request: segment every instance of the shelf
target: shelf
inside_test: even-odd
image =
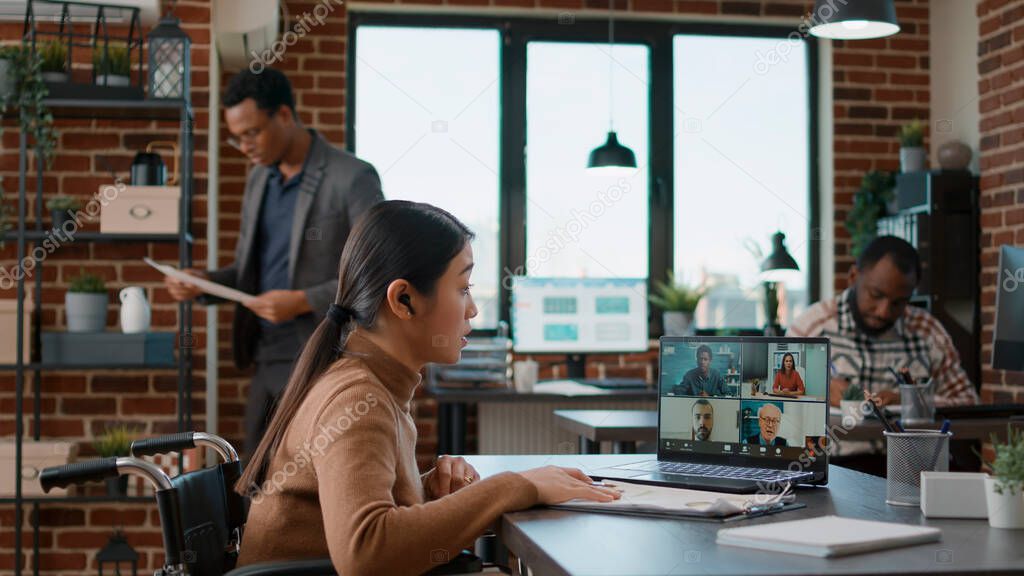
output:
[[[55,118],[78,119],[112,119],[135,120],[168,120],[177,121],[186,116],[191,118],[191,106],[183,100],[102,100],[80,99],[53,99],[49,98],[44,100]]]
[[[69,370],[131,370],[178,369],[179,363],[165,364],[133,364],[129,365],[123,364],[61,364],[32,362],[21,365],[24,370],[50,370],[54,371]],[[17,364],[0,364],[0,371],[5,370],[17,370]]]
[[[143,234],[121,233],[80,232],[67,237],[63,234],[53,234],[51,229],[41,231],[35,230],[26,230],[25,237],[27,241],[43,240],[52,237],[65,243],[81,241],[102,243],[107,242],[166,242],[171,243],[179,241],[180,234]],[[17,231],[8,231],[2,235],[5,241],[16,241],[18,236]],[[187,233],[184,240],[188,243],[194,243],[194,239],[191,234]]]
[[[59,503],[63,504],[74,503],[102,503],[106,502],[115,503],[151,503],[155,502],[154,496],[104,496],[23,496],[21,500],[24,503]],[[1,497],[0,504],[14,504],[17,500],[13,497]]]

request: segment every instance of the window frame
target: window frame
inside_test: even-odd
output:
[[[504,275],[509,271],[525,270],[527,256],[526,215],[526,100],[527,44],[532,41],[579,43],[608,42],[608,20],[604,18],[578,18],[569,12],[552,18],[404,13],[364,11],[349,11],[347,26],[345,125],[345,149],[354,153],[355,133],[356,33],[358,26],[389,26],[435,28],[462,28],[496,30],[502,34],[500,54],[499,143],[499,320],[509,322],[510,293]],[[775,38],[785,42],[796,28],[791,26],[695,22],[667,22],[619,18],[615,24],[615,43],[644,44],[650,49],[650,71],[648,148],[651,152],[648,181],[648,287],[650,291],[655,281],[663,280],[674,265],[674,164],[673,112],[674,90],[673,39],[679,34]],[[807,35],[808,122],[809,168],[808,293],[809,303],[820,299],[821,280],[820,259],[821,241],[819,165],[818,44],[815,38]],[[650,314],[649,331],[652,338],[663,333],[660,314]],[[479,335],[494,335],[495,329],[474,330]]]

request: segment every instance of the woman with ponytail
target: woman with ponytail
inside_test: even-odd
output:
[[[596,486],[580,470],[550,466],[518,473],[506,472],[483,480],[464,459],[443,456],[427,474],[419,475],[415,455],[417,433],[410,406],[425,363],[456,364],[477,311],[469,291],[473,260],[471,231],[446,211],[426,204],[390,200],[374,206],[355,227],[341,256],[337,299],[304,348],[266,432],[235,488],[252,499],[239,565],[330,556],[339,574],[419,574],[431,568],[443,549],[452,558],[469,545],[505,512],[580,498],[606,502],[618,497],[613,490]]]

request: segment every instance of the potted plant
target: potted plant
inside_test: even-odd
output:
[[[672,270],[667,272],[668,282],[655,281],[655,294],[649,295],[649,301],[662,310],[664,334],[668,336],[674,336],[689,335],[692,331],[693,313],[705,291],[701,288],[693,288],[681,283],[677,283]]]
[[[46,201],[46,207],[51,213],[52,222],[55,229],[60,228],[67,222],[73,219],[73,212],[78,211],[81,207],[81,202],[76,198],[64,195],[57,195]]]
[[[103,434],[99,435],[95,440],[92,445],[99,456],[104,458],[125,456],[129,456],[131,445],[138,435],[138,431],[123,424],[108,426]],[[128,475],[106,479],[107,492],[108,496],[123,496],[127,495]]]
[[[69,288],[65,296],[67,327],[69,332],[103,332],[106,325],[107,307],[109,299],[103,279],[96,275],[85,273],[83,269],[77,277],[72,278]]]
[[[68,81],[67,58],[67,47],[58,41],[54,40],[45,43],[39,48],[40,62],[43,80],[47,82],[56,83],[65,83]]]
[[[844,390],[840,400],[840,409],[845,423],[847,415],[853,419],[853,424],[855,425],[863,420],[865,415],[862,411],[862,407],[865,401],[865,395],[863,389],[855,384],[851,384]]]
[[[990,463],[992,474],[985,479],[989,525],[994,528],[1024,529],[1024,430],[1014,428],[1012,424],[1007,424],[1007,439],[1005,443],[999,443],[996,437],[991,438],[995,453],[995,459]]]
[[[117,46],[97,46],[93,49],[92,58],[96,84],[106,86],[130,86],[130,72],[131,66],[129,50],[125,47]]]
[[[888,204],[894,195],[895,179],[891,172],[869,171],[863,178],[859,190],[855,193],[853,206],[847,215],[846,226],[850,234],[852,243],[852,256],[857,257],[861,250],[877,236],[877,220],[886,214]]]
[[[900,136],[900,158],[901,170],[903,173],[923,171],[927,169],[926,160],[926,152],[923,146],[924,136],[924,129],[922,124],[918,119],[901,127]]]

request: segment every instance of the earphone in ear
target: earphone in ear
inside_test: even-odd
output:
[[[415,313],[411,305],[410,298],[409,294],[403,294],[399,296],[398,301],[404,304],[409,311],[410,314],[415,314]]]

